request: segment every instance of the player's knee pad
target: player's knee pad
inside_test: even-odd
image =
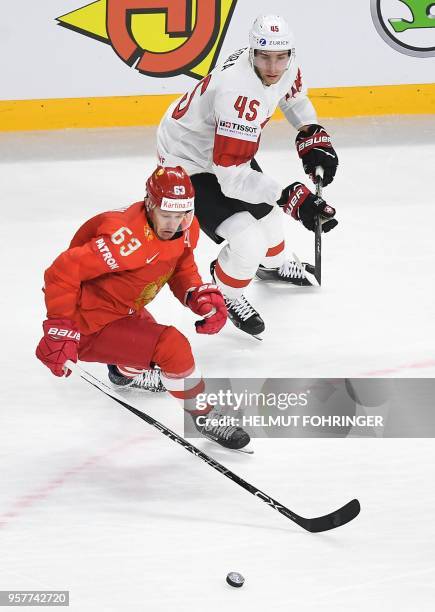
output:
[[[248,286],[254,276],[259,264],[265,256],[267,249],[266,237],[258,221],[245,211],[234,215],[221,224],[216,231],[229,242],[219,254],[215,270],[216,281],[223,293],[230,298],[238,298],[246,286]]]
[[[284,232],[283,225],[284,217],[280,208],[276,205],[269,214],[258,221],[265,236],[269,247],[273,246],[284,240]]]
[[[218,226],[216,233],[227,240],[229,249],[233,256],[250,262],[262,258],[267,249],[267,237],[259,221],[254,218],[248,212],[244,211],[233,215]]]
[[[184,376],[190,374],[195,366],[194,360],[190,344],[187,338],[173,326],[168,326],[163,331],[159,338],[154,350],[152,361],[160,367],[162,371],[171,375],[180,376]]]

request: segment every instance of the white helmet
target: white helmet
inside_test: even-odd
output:
[[[288,68],[294,56],[294,37],[285,19],[278,15],[272,14],[268,15],[259,15],[254,22],[249,34],[250,60],[253,67],[254,61],[255,50],[270,51],[290,51]]]

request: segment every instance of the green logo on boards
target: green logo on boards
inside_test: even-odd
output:
[[[434,1],[430,2],[426,0],[400,0],[410,9],[412,16],[412,22],[401,18],[391,18],[389,21],[395,32],[399,33],[411,28],[435,28],[435,16],[430,16],[430,8],[435,5]]]
[[[435,0],[371,0],[371,13],[376,30],[387,44],[394,49],[402,53],[416,57],[435,57]]]

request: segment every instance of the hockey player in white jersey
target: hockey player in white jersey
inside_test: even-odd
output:
[[[316,166],[324,167],[324,186],[333,180],[338,163],[329,135],[317,122],[316,112],[306,93],[301,71],[296,61],[293,36],[285,20],[278,15],[264,15],[256,18],[249,35],[249,47],[238,50],[188,92],[169,107],[158,128],[157,145],[161,165],[182,166],[190,176],[196,192],[196,215],[203,231],[217,243],[227,242],[211,266],[212,275],[225,297],[229,316],[235,325],[248,333],[256,335],[264,331],[265,325],[258,312],[252,307],[243,294],[254,276],[302,285],[308,283],[303,272],[295,262],[286,260],[281,210],[302,222],[308,230],[314,230],[315,215],[321,214],[324,233],[336,227],[335,210],[301,183],[294,183],[284,188],[277,181],[263,173],[254,158],[260,143],[261,132],[278,105],[291,125],[297,130],[296,147],[306,172],[314,180]]]

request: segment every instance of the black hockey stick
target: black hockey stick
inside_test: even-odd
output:
[[[314,222],[315,238],[315,264],[314,275],[320,287],[321,285],[321,248],[322,240],[321,236],[322,232],[322,223],[319,215],[317,215]],[[316,193],[317,197],[322,197],[323,179],[323,168],[319,166],[316,169]]]
[[[347,523],[356,517],[360,511],[360,504],[356,498],[339,509],[329,514],[311,519],[302,517],[290,510],[268,495],[246,481],[177,434],[154,418],[128,404],[107,385],[71,361],[66,361],[65,366],[79,374],[84,380],[98,389],[128,410],[157,429],[173,441],[181,445],[188,451],[201,459],[216,470],[294,522],[304,529],[310,532],[321,532],[336,528]]]

